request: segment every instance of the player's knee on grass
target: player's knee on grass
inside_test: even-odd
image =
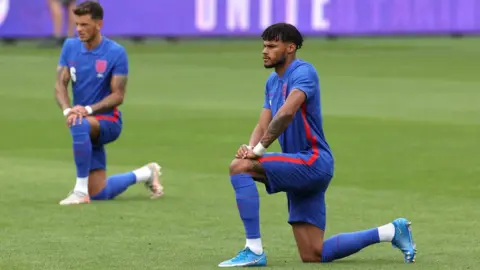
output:
[[[96,195],[104,189],[106,185],[106,180],[107,178],[106,171],[102,169],[96,169],[89,172],[89,181],[88,188],[89,194],[93,196]]]
[[[322,251],[321,247],[320,249],[313,247],[311,247],[308,249],[300,251],[299,249],[299,254],[302,261],[302,262],[307,263],[320,263],[321,261],[321,255]]]
[[[297,245],[300,257],[303,263],[317,263],[321,262],[321,257],[323,246],[323,238],[324,234],[323,231],[310,224],[303,222],[296,222],[291,224],[292,226],[294,235]]]

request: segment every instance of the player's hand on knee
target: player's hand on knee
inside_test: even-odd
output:
[[[67,117],[66,123],[67,121],[67,126],[69,127],[73,126],[77,124],[81,124],[82,123],[83,115],[77,113],[71,112],[70,112]]]
[[[71,112],[82,115],[83,116],[87,116],[89,114],[86,108],[86,107],[78,105],[74,106],[71,110]]]
[[[247,157],[248,150],[252,147],[251,146],[244,144],[240,146],[241,147],[237,150],[237,154],[236,152],[235,158],[244,159]]]
[[[245,154],[245,158],[248,159],[257,159],[260,157],[258,156],[253,152],[253,148],[251,147],[247,149],[247,153]]]
[[[77,124],[81,124],[84,117],[85,117],[90,114],[89,113],[85,106],[75,105],[70,111],[67,117],[67,124],[69,127],[73,126]]]

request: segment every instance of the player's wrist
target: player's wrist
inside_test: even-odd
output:
[[[267,148],[264,147],[260,141],[253,149],[253,153],[257,156],[263,156],[267,149]]]
[[[63,110],[63,114],[64,116],[68,116],[71,110],[71,108],[67,108]]]
[[[85,108],[87,112],[88,115],[91,115],[93,112],[93,108],[92,110],[91,106],[85,106]]]

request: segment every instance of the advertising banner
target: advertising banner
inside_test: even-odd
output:
[[[171,36],[175,37],[190,36],[258,36],[266,26],[278,22],[288,22],[297,26],[307,36],[338,35],[389,35],[412,34],[469,34],[480,33],[480,0],[100,0],[105,10],[104,34],[111,36]],[[51,36],[52,26],[47,0],[0,0],[0,37],[36,37]]]

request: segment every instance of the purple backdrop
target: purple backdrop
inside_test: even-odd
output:
[[[474,0],[101,0],[105,10],[105,23],[104,34],[113,36],[120,35],[176,36],[257,35],[269,24],[284,21],[296,24],[304,34],[311,35],[337,34],[350,35],[381,34],[415,34],[480,33],[480,0]],[[0,36],[19,36],[30,37],[51,35],[52,29],[46,0],[0,0]]]

